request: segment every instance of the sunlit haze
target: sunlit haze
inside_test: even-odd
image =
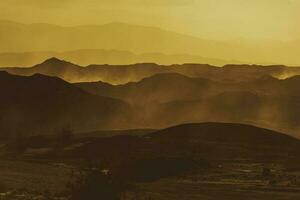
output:
[[[269,40],[293,40],[299,38],[300,1],[296,0],[224,0],[220,1],[214,0],[111,0],[87,0],[83,1],[75,0],[12,0],[8,1],[0,1],[0,7],[1,11],[0,16],[1,19],[11,20],[26,23],[48,23],[62,25],[72,25],[101,24],[113,22],[123,22],[133,24],[159,27],[208,39],[229,40],[241,40],[245,39],[258,40],[264,39]]]

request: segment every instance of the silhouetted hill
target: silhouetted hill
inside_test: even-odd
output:
[[[162,103],[170,101],[177,99],[180,100],[199,98],[205,94],[209,87],[213,87],[214,82],[207,79],[197,78],[190,78],[186,76],[180,74],[174,73],[161,73],[142,80],[138,82],[131,82],[127,84],[115,86],[100,82],[88,83],[77,83],[76,85],[85,90],[91,93],[96,94],[104,94],[111,97],[123,99],[132,104],[135,105],[150,103]]]
[[[29,68],[5,68],[3,69],[13,74],[29,76],[38,73],[43,74],[49,76],[54,76],[59,77],[67,81],[71,81],[75,79],[81,80],[80,79],[83,69],[83,68],[72,63],[55,58],[50,58],[41,63]]]
[[[5,72],[0,72],[0,88],[1,94],[0,105],[1,109],[0,118],[0,124],[2,136],[10,134],[22,134],[26,135],[37,134],[42,134],[58,132],[65,128],[70,128],[76,131],[91,130],[106,129],[127,126],[123,119],[126,119],[126,113],[131,110],[128,105],[120,100],[113,99],[108,97],[103,97],[89,94],[78,88],[58,78],[37,74],[28,77],[12,75]],[[58,62],[53,59],[47,62]]]
[[[205,141],[207,142],[228,143],[241,145],[254,146],[261,146],[259,145],[268,146],[280,146],[287,147],[292,144],[296,144],[300,145],[299,140],[284,134],[278,132],[249,125],[242,124],[224,123],[219,123],[207,122],[209,123],[204,123],[184,124],[157,131],[149,134],[145,136],[155,140],[165,140],[170,142],[180,140],[187,142],[198,142],[200,143]]]
[[[296,139],[278,132],[242,124],[220,123],[203,123],[199,124],[185,124],[169,128],[149,134],[147,138],[161,144],[168,146],[170,152],[175,151],[175,152],[184,154],[185,152],[199,158],[204,157],[210,160],[219,159],[266,159],[277,159],[288,160],[288,158],[283,157],[290,153],[295,155],[297,151],[299,151],[300,144],[299,140]],[[167,153],[162,150],[162,154]],[[269,149],[266,151],[263,149]]]
[[[152,63],[146,63],[136,64],[124,66],[120,65],[113,66],[107,65],[90,65],[86,67],[82,67],[56,58],[51,58],[39,64],[29,68],[22,68],[18,67],[14,68],[3,68],[1,69],[14,74],[21,75],[32,75],[36,73],[40,73],[46,75],[59,77],[69,82],[84,82],[97,81],[101,80],[107,82],[115,84],[126,83],[132,81],[137,81],[142,79],[142,78],[151,76],[158,73],[168,72],[169,69],[165,67],[160,67],[159,65]]]
[[[109,157],[112,165],[130,160],[165,158],[183,158],[187,159],[200,160],[204,159],[210,162],[228,160],[252,160],[256,162],[267,162],[271,160],[274,162],[286,162],[293,158],[300,151],[300,144],[299,140],[281,133],[274,131],[253,126],[241,124],[223,123],[196,123],[192,124],[184,124],[160,130],[150,133],[143,137],[133,136],[116,136],[108,138],[98,138],[75,149],[70,152],[64,152],[70,155],[74,155],[89,156],[90,159],[105,158]],[[107,159],[101,160],[107,162]]]
[[[71,66],[75,67],[77,66],[69,62],[62,60],[61,60],[57,58],[53,57],[51,58],[50,58],[46,60],[42,63],[35,66],[37,68],[59,68],[67,66]]]

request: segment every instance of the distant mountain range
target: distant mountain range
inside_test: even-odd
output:
[[[90,82],[101,81],[113,84],[124,84],[130,82],[143,80],[141,79],[152,76],[156,74],[165,73],[177,73],[191,77],[201,77],[206,78],[208,77],[212,80],[219,80],[240,81],[251,80],[263,77],[264,76],[271,76],[282,79],[296,75],[300,75],[300,67],[289,67],[281,65],[266,66],[254,65],[225,65],[223,68],[205,64],[193,64],[171,65],[160,65],[153,63],[141,63],[129,65],[89,65],[84,67],[56,58],[50,58],[43,62],[32,67],[25,68],[23,67],[18,67],[0,68],[0,69],[16,75],[33,75],[37,73],[46,75],[59,77],[69,82]]]
[[[42,52],[34,52],[12,53],[0,53],[0,66],[3,67],[17,67],[15,66],[29,67],[42,62],[47,59],[52,57],[56,57],[63,60],[67,60],[76,64],[85,66],[92,63],[97,64],[124,65],[128,64],[141,63],[154,63],[168,65],[172,64],[195,63],[204,63],[218,66],[222,66],[229,63],[234,64],[242,63],[242,62],[230,60],[225,60],[210,58],[204,58],[204,57],[186,54],[173,54],[153,53],[135,54],[129,51],[109,50],[89,50],[80,50],[61,52],[62,53],[48,51]]]
[[[173,32],[158,28],[133,25],[121,23],[113,23],[101,25],[90,25],[69,27],[65,27],[48,24],[23,24],[7,21],[0,21],[0,53],[13,52],[39,52],[50,51],[59,52],[72,51],[80,49],[95,49],[127,51],[133,52],[137,54],[142,54],[152,52],[160,52],[164,54],[173,54],[196,55],[206,58],[214,58],[227,61],[236,60],[251,63],[264,64],[281,63],[289,65],[293,65],[300,64],[298,53],[300,49],[299,41],[262,43],[258,41],[248,42],[216,41],[201,39],[196,37]],[[81,64],[85,60],[77,58]],[[192,59],[196,62],[199,60]],[[171,62],[177,61],[177,59]]]

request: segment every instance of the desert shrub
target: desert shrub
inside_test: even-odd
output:
[[[276,185],[277,184],[277,180],[275,178],[271,178],[268,182],[269,185]]]
[[[87,170],[81,171],[76,178],[74,182],[68,185],[69,191],[70,200],[119,200],[122,194],[129,186],[123,182],[119,181],[118,179],[114,179],[111,174],[102,172],[102,171],[96,168],[92,168]]]
[[[270,178],[272,176],[271,169],[265,167],[265,168],[262,169],[262,177],[265,178]]]

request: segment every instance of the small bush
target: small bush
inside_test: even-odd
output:
[[[117,180],[113,179],[109,173],[105,173],[98,169],[90,169],[83,172],[80,172],[79,176],[76,178],[75,182],[69,185],[70,193],[70,200],[100,200],[98,199],[105,200],[120,200],[122,193],[128,188],[125,184],[120,182]]]
[[[271,169],[267,168],[263,168],[262,173],[262,177],[265,178],[270,178],[272,176]]]

